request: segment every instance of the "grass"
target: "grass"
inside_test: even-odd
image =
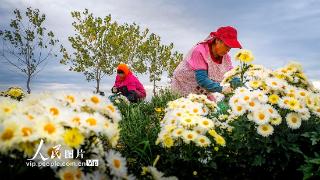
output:
[[[141,171],[142,170],[136,167],[140,167],[152,165],[155,158],[162,150],[160,146],[154,145],[160,130],[159,121],[160,120],[155,110],[157,108],[165,108],[167,103],[180,97],[178,95],[174,94],[167,90],[162,90],[158,95],[153,97],[150,102],[142,102],[134,104],[127,105],[125,104],[121,104],[118,106],[122,114],[123,119],[120,123],[121,132],[119,151],[127,158],[128,164],[128,168],[133,170],[135,174],[140,174]]]

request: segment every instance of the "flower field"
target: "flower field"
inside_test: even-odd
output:
[[[295,62],[278,69],[272,70],[259,65],[249,64],[253,60],[249,52],[243,51],[235,57],[241,62],[239,66],[227,73],[222,83],[226,86],[230,85],[235,89],[231,94],[225,94],[216,102],[208,100],[206,96],[193,94],[186,97],[181,97],[167,90],[163,90],[149,102],[132,104],[119,100],[111,102],[105,97],[89,93],[45,93],[26,95],[21,91],[13,88],[3,93],[0,98],[0,174],[13,178],[20,178],[26,176],[34,177],[34,172],[41,176],[62,179],[215,179],[308,179],[319,178],[320,172],[320,91],[315,89],[305,75],[301,66]],[[99,166],[41,167],[26,167],[26,162],[42,162],[79,163],[84,162],[88,159],[98,159]],[[232,78],[239,78],[241,83],[236,86],[231,85]],[[74,158],[62,158],[73,151]],[[41,154],[35,158],[37,152]]]

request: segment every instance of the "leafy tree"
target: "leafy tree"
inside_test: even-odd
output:
[[[153,33],[149,34],[149,29],[143,29],[138,25],[134,23],[130,24],[126,23],[120,24],[112,20],[111,15],[106,16],[105,18],[95,17],[87,9],[83,12],[75,11],[71,13],[75,20],[72,24],[75,29],[76,35],[68,37],[74,51],[70,54],[65,47],[61,47],[61,51],[63,54],[63,58],[60,63],[67,64],[71,64],[70,71],[83,72],[88,81],[95,80],[96,82],[96,92],[99,92],[101,79],[106,75],[111,75],[116,71],[114,71],[119,63],[124,63],[128,64],[133,72],[140,73],[144,73],[148,72],[150,76],[150,82],[153,82],[154,86],[154,93],[155,95],[156,82],[161,80],[161,76],[165,70],[170,77],[173,71],[181,59],[182,55],[177,52],[173,52],[173,44],[167,45],[161,44],[160,37]]]
[[[27,77],[27,92],[31,94],[31,89],[30,84],[32,79],[43,69],[46,64],[47,60],[52,56],[56,57],[57,55],[53,52],[54,48],[59,41],[55,37],[53,32],[48,30],[44,25],[46,18],[45,14],[40,13],[39,9],[33,9],[29,6],[23,16],[19,9],[15,9],[14,12],[15,18],[11,20],[10,29],[6,30],[0,30],[0,35],[3,41],[3,48],[1,54],[5,62],[12,66],[16,68],[21,72]]]
[[[70,55],[65,47],[61,46],[61,52],[63,53],[63,57],[60,63],[65,64],[71,64],[69,71],[83,72],[85,76],[88,81],[95,80],[96,82],[96,92],[98,93],[100,90],[100,82],[103,77],[107,74],[112,74],[113,69],[111,64],[114,63],[112,53],[112,44],[116,42],[114,37],[117,33],[118,24],[111,21],[111,15],[107,16],[103,19],[99,17],[94,17],[92,13],[88,13],[90,12],[86,8],[84,12],[75,11],[71,13],[72,17],[76,20],[72,24],[76,32],[75,36],[70,36],[68,39],[74,51]]]
[[[175,68],[176,68],[178,64],[181,60],[182,58],[182,54],[177,52],[178,51],[173,51],[174,46],[173,43],[172,43],[168,45],[161,44],[161,37],[155,34],[153,32],[149,37],[147,41],[142,45],[140,50],[144,53],[141,54],[144,54],[144,59],[143,57],[144,62],[137,63],[137,64],[141,64],[145,68],[140,68],[146,70],[141,72],[148,72],[149,76],[149,81],[152,82],[153,86],[153,94],[156,95],[157,82],[161,81],[162,76],[165,71],[167,72],[169,77],[171,77]]]
[[[148,29],[141,31],[139,26],[135,24],[119,24],[115,21],[112,21],[111,15],[106,16],[105,18],[95,17],[86,9],[83,13],[76,11],[71,13],[75,20],[72,24],[75,29],[76,35],[68,37],[74,51],[71,55],[65,47],[61,47],[61,52],[64,54],[61,63],[66,64],[71,63],[70,71],[83,72],[88,81],[95,80],[96,82],[96,92],[100,92],[100,83],[102,78],[106,75],[112,75],[115,69],[120,62],[128,64],[132,66],[138,57],[137,50],[141,43],[148,33]]]

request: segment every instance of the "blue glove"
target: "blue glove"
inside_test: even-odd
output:
[[[208,77],[208,71],[206,70],[196,70],[195,73],[195,77],[197,82],[199,86],[211,92],[221,92],[222,90],[222,86],[220,86],[220,83],[212,80]]]
[[[230,81],[231,88],[236,89],[238,87],[242,86],[243,84],[240,80],[240,78],[236,77],[234,78]]]

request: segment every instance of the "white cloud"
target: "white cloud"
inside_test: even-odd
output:
[[[316,88],[320,90],[320,80],[316,80],[318,81],[313,81],[313,84]]]
[[[292,59],[298,59],[303,65],[308,76],[314,79],[320,76],[319,71],[314,69],[318,64],[319,54],[317,50],[320,48],[315,42],[320,39],[319,34],[320,29],[318,23],[320,11],[320,3],[316,0],[308,0],[304,1],[294,0],[255,2],[248,3],[228,4],[231,2],[219,1],[177,1],[117,0],[97,0],[93,1],[75,0],[27,0],[2,0],[0,9],[6,9],[10,14],[3,12],[0,13],[1,19],[0,26],[7,25],[12,17],[12,9],[17,8],[24,9],[29,6],[35,8],[39,8],[42,12],[46,13],[47,19],[46,23],[49,29],[53,30],[64,45],[68,44],[67,37],[75,33],[71,25],[73,20],[70,13],[71,11],[88,9],[97,16],[104,16],[111,14],[116,21],[123,22],[136,22],[143,27],[148,28],[153,32],[159,34],[165,43],[173,42],[178,50],[185,53],[198,41],[202,40],[208,33],[216,28],[220,25],[235,25],[239,30],[240,40],[245,48],[252,50],[256,58],[255,63],[261,64],[273,69],[282,66]],[[67,87],[71,86],[94,89],[94,83],[87,83],[81,73],[68,72],[68,66],[60,65],[57,60],[53,60],[34,82],[34,87],[44,88],[47,87],[61,89],[63,85]],[[103,80],[102,89],[106,91],[110,89],[114,77],[110,77]],[[151,85],[146,74],[138,77],[147,87]],[[44,85],[36,85],[43,83],[57,83],[61,85],[52,85],[48,86]],[[0,74],[5,74],[6,68],[0,67]],[[12,83],[0,78],[0,82]]]

